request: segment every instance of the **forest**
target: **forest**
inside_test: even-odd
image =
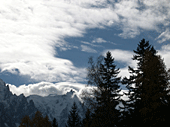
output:
[[[96,63],[91,56],[88,61],[89,65],[87,69],[87,80],[88,78],[87,86],[96,86],[96,88],[92,89],[92,94],[90,94],[85,91],[82,94],[82,98],[87,106],[87,110],[84,119],[80,119],[79,115],[77,111],[77,107],[75,103],[73,105],[71,110],[70,110],[67,122],[65,126],[68,127],[132,127],[143,126],[148,127],[167,126],[168,124],[170,108],[169,82],[170,78],[170,69],[167,69],[165,64],[163,60],[160,55],[157,55],[157,52],[152,45],[149,44],[149,41],[145,41],[143,38],[139,43],[136,50],[133,50],[134,54],[132,60],[135,60],[137,63],[137,68],[133,68],[128,65],[128,69],[130,76],[128,77],[118,77],[119,72],[120,74],[120,69],[116,67],[111,52],[106,52],[106,57],[100,56],[98,57]],[[56,119],[49,121],[48,116],[44,117],[42,116],[41,112],[37,111],[35,115],[32,119],[27,116],[24,117],[21,122],[19,127],[58,127]],[[120,94],[120,84],[125,86],[129,91],[126,93]],[[128,96],[128,101],[120,98],[124,95]],[[119,109],[114,108],[121,102],[123,106],[119,106]]]

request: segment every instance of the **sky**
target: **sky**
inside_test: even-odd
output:
[[[87,83],[86,77],[87,73],[86,69],[88,66],[88,60],[91,56],[95,59],[100,55],[105,56],[107,51],[111,52],[117,68],[120,68],[119,76],[123,77],[129,75],[128,66],[136,67],[136,62],[132,60],[134,54],[132,50],[136,50],[138,44],[143,38],[151,44],[158,52],[164,60],[166,67],[170,69],[170,43],[170,0],[0,0],[0,78],[8,84],[12,92],[18,95],[22,93],[26,96],[35,94],[43,96],[46,96],[50,94],[63,94],[70,90],[71,88],[80,93],[85,87]],[[120,87],[125,90],[124,86]]]

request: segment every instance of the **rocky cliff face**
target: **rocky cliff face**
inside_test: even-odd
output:
[[[21,119],[26,115],[30,115],[28,116],[33,117],[35,112],[37,111],[37,109],[34,104],[31,100],[28,102],[26,97],[22,94],[19,96],[13,95],[10,91],[8,86],[0,79],[0,127],[17,127],[21,121]]]

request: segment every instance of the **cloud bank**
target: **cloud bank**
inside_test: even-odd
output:
[[[62,40],[66,37],[75,37],[82,36],[86,29],[93,28],[106,25],[110,20],[118,21],[118,17],[111,8],[95,8],[91,6],[98,6],[102,5],[107,1],[89,1],[91,0],[84,1],[58,0],[59,1],[51,0],[48,1],[44,0],[36,0],[38,1],[30,0],[29,1],[23,0],[16,0],[15,2],[11,0],[0,1],[0,16],[1,20],[0,41],[1,48],[0,53],[0,66],[1,72],[6,71],[16,74],[21,75],[29,75],[31,78],[31,80],[40,81],[47,81],[51,82],[58,81],[68,81],[77,80],[79,76],[80,78],[84,78],[84,75],[79,73],[84,69],[76,68],[71,61],[65,59],[54,57],[58,54],[56,48],[63,50],[67,50],[67,49],[71,44]],[[91,48],[84,45],[82,45],[82,51],[86,51],[91,52]],[[75,79],[72,77],[78,77]]]

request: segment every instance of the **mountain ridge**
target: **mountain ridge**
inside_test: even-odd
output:
[[[37,110],[41,112],[44,117],[48,115],[50,121],[52,121],[54,117],[55,118],[57,119],[59,127],[65,127],[65,124],[67,120],[69,112],[74,102],[77,104],[78,110],[79,113],[81,118],[83,118],[85,113],[86,109],[82,104],[80,100],[73,90],[71,89],[70,91],[63,95],[51,94],[47,96],[32,95],[25,97],[23,93],[18,96],[10,91],[9,86],[5,84],[1,78],[0,80],[0,127],[18,127],[20,123],[22,118],[26,115],[30,116],[30,118],[32,118]]]

